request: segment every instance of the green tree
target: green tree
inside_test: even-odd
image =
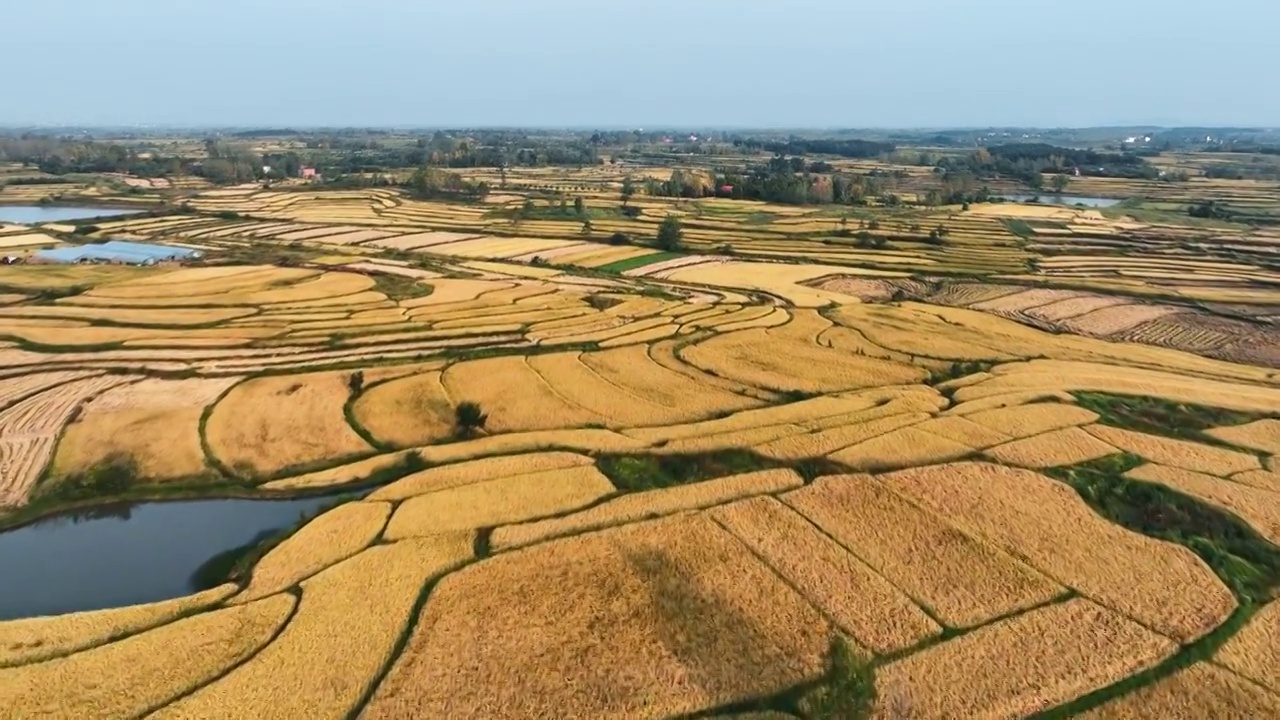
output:
[[[626,207],[630,199],[634,196],[636,189],[634,181],[630,175],[624,177],[620,193],[623,206]]]
[[[586,208],[584,200],[580,197],[576,197],[574,201],[574,211],[577,216],[581,218],[586,216]]]
[[[585,236],[589,236],[593,234],[594,229],[592,224],[590,220],[585,220],[582,225],[581,234]]]
[[[357,370],[349,375],[348,380],[348,384],[351,395],[357,395],[362,391],[364,383],[364,376],[362,371]]]
[[[832,642],[829,652],[829,669],[824,683],[803,700],[803,715],[812,720],[861,720],[871,717],[877,700],[874,669],[867,659],[860,656],[845,638],[837,636]]]
[[[458,435],[462,437],[470,437],[474,435],[485,426],[488,417],[479,404],[474,402],[464,401],[455,408],[455,428]]]
[[[1064,174],[1056,174],[1051,181],[1054,192],[1058,194],[1063,194],[1067,189],[1070,183],[1070,177]]]
[[[672,252],[680,250],[682,246],[683,232],[679,218],[674,215],[667,215],[660,225],[657,237],[657,246],[664,251]]]

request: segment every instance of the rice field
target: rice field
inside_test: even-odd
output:
[[[257,558],[237,580],[194,595],[128,608],[0,622],[0,703],[24,717],[726,717],[765,711],[807,717],[798,698],[823,679],[835,635],[876,662],[877,717],[1027,717],[1129,677],[1218,629],[1222,648],[1170,674],[1138,677],[1084,717],[1268,717],[1277,713],[1274,603],[1240,626],[1226,621],[1240,604],[1207,537],[1174,544],[1111,523],[1060,477],[1083,462],[1123,480],[1160,485],[1280,541],[1280,354],[1280,299],[1271,262],[1280,237],[1267,228],[1204,229],[1069,208],[1020,204],[840,209],[715,199],[631,198],[636,218],[616,212],[624,175],[668,177],[672,168],[618,167],[459,169],[468,178],[507,186],[481,204],[415,200],[395,188],[331,190],[319,185],[217,189],[174,183],[194,214],[107,219],[95,235],[193,246],[206,258],[179,266],[0,266],[0,523],[21,522],[81,499],[60,493],[121,458],[132,461],[129,494],[223,492],[271,498],[358,488],[367,494],[321,512]],[[1152,399],[1188,415],[1213,407],[1213,421],[1162,431],[1094,413],[1087,392]],[[623,455],[697,472],[696,481],[636,491],[600,457]],[[511,218],[528,198],[541,210],[554,190],[590,209],[593,233],[574,218]],[[686,248],[672,254],[647,245],[668,212],[683,219]],[[33,239],[76,230],[71,226],[0,230],[21,255]],[[874,217],[885,247],[860,247],[839,230]],[[929,168],[901,166],[903,199],[924,191]],[[1123,181],[1126,192],[1180,193],[1178,184]],[[839,160],[857,173],[900,168],[892,162]],[[461,428],[457,410],[478,402],[485,422]],[[949,235],[933,244],[920,229],[941,225]],[[742,156],[697,160],[736,167]],[[604,243],[616,231],[632,244]]]

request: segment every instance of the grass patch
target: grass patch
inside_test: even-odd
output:
[[[600,266],[594,269],[607,273],[617,274],[656,263],[683,257],[682,253],[666,252],[659,252],[652,254],[623,260]]]
[[[1093,392],[1073,392],[1073,396],[1079,405],[1098,414],[1103,424],[1155,435],[1193,440],[1198,442],[1221,445],[1225,443],[1203,434],[1204,430],[1217,427],[1244,424],[1267,416],[1262,414],[1241,412],[1208,406],[1174,402],[1155,397],[1122,395]]]
[[[398,301],[428,296],[434,291],[432,287],[414,278],[387,274],[375,274],[371,276],[374,280],[376,290],[387,296],[389,300]]]
[[[794,469],[807,481],[822,475],[843,473],[845,468],[821,458],[796,463],[773,460],[745,450],[734,449],[707,453],[680,455],[603,455],[596,460],[597,467],[622,492],[633,492],[675,487],[733,475],[769,469],[784,468]]]

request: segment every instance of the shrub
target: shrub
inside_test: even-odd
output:
[[[614,232],[608,239],[608,243],[611,245],[627,245],[631,243],[630,238],[625,233],[619,232]]]

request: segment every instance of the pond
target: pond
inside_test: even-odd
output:
[[[1121,204],[1122,200],[1095,197],[1045,194],[1040,196],[1022,195],[1003,195],[1006,200],[1014,202],[1025,202],[1038,198],[1039,203],[1049,205],[1059,205],[1072,206],[1081,205],[1091,208],[1106,208]]]
[[[245,545],[262,536],[292,526],[344,497],[332,496],[287,500],[206,500],[121,504],[64,513],[0,535],[0,620],[125,606],[180,597],[199,590],[196,573],[212,557]]]
[[[119,216],[139,213],[142,210],[83,207],[9,205],[0,205],[0,223],[35,224],[72,221],[90,218]]]

